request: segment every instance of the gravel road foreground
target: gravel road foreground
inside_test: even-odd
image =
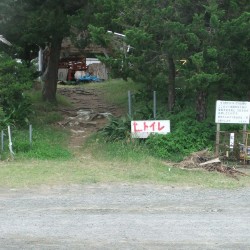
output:
[[[144,185],[116,184],[78,185],[54,187],[43,186],[35,189],[0,189],[0,249],[111,249],[197,249],[250,249],[250,188],[245,188],[234,190],[225,190],[196,188],[160,186],[156,185]]]

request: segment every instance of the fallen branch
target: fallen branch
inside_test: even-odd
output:
[[[238,170],[233,167],[226,166],[220,163],[220,164],[209,165],[205,165],[202,167],[208,171],[215,171],[225,174],[230,177],[235,178],[233,179],[239,180],[238,176],[236,175],[247,176],[249,175],[245,173]]]
[[[219,158],[215,158],[215,159],[210,160],[199,164],[199,166],[204,166],[210,164],[217,163],[221,163],[220,159]]]
[[[193,153],[188,157],[187,157],[181,162],[177,164],[174,164],[174,166],[184,169],[197,168],[202,168],[208,171],[214,171],[222,173],[226,175],[235,179],[239,180],[239,179],[237,175],[245,176],[249,176],[247,174],[238,170],[233,167],[228,166],[223,164],[219,158],[209,159],[209,153],[207,150],[203,150],[198,152]]]

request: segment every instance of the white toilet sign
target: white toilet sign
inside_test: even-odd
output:
[[[230,149],[233,149],[234,147],[235,134],[234,133],[230,133]]]
[[[250,116],[250,102],[236,101],[218,101],[220,100],[216,101],[216,107],[215,122],[218,123],[222,123],[241,124],[249,124]]]
[[[146,120],[144,121],[131,121],[131,134],[133,138],[147,138],[150,134],[154,133],[159,134],[166,134],[170,132],[170,120]]]

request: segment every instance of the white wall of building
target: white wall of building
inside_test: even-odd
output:
[[[100,63],[100,61],[96,58],[86,58],[86,64],[87,66],[94,63]]]

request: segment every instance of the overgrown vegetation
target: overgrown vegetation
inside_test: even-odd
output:
[[[143,91],[161,90],[165,95],[165,105],[170,113],[175,113],[179,108],[181,101],[177,92],[181,89],[188,93],[189,98],[193,93],[193,102],[196,120],[205,121],[208,117],[208,109],[210,97],[215,95],[217,99],[230,100],[249,100],[250,94],[248,83],[249,75],[249,61],[245,60],[249,57],[249,7],[246,0],[240,1],[217,1],[199,0],[195,2],[179,0],[171,1],[149,1],[137,0],[125,1],[107,0],[101,7],[96,4],[96,20],[89,27],[92,38],[95,42],[111,50],[111,56],[100,58],[113,69],[115,74],[125,79],[129,77],[144,84]],[[122,41],[116,35],[106,31],[112,29],[119,31],[124,35]],[[178,78],[183,78],[180,82]]]
[[[177,159],[181,159],[189,154],[193,152],[199,151],[206,148],[213,150],[215,138],[214,126],[207,123],[206,122],[200,123],[194,120],[186,120],[178,123],[172,131],[172,132],[166,135],[153,135],[148,138],[146,143],[152,151],[155,156],[160,157],[164,159],[168,159],[172,160]]]
[[[107,140],[105,141],[110,141],[110,142],[122,140],[129,140],[130,136],[130,119],[126,117],[118,118],[111,116],[109,119],[108,124],[101,129],[99,133]]]
[[[181,112],[177,112],[174,114],[169,113],[163,106],[164,99],[161,93],[157,91],[158,98],[157,109],[157,119],[171,120],[171,133],[166,135],[153,135],[146,139],[132,139],[133,142],[137,141],[135,145],[143,145],[143,148],[146,149],[148,154],[165,159],[178,161],[190,153],[196,151],[206,148],[213,150],[215,142],[215,124],[210,117],[206,121],[200,122],[196,121],[195,116],[195,107],[183,105]],[[115,117],[110,117],[109,121],[105,127],[98,133],[104,137],[104,141],[113,143],[121,140],[123,144],[134,145],[134,144],[131,144],[131,128],[130,126],[131,120],[142,120],[153,119],[153,93],[147,94],[146,92],[138,91],[138,89],[133,90],[134,95],[132,107],[133,111],[131,117],[125,115],[119,118]],[[128,90],[124,90],[123,93],[118,91],[115,97],[119,100],[125,98]],[[123,82],[124,86],[131,87],[125,82]],[[105,88],[108,90],[108,84]],[[124,103],[127,104],[127,98]],[[117,103],[113,100],[113,104]],[[99,89],[102,87],[100,84]],[[215,115],[211,113],[210,115]]]
[[[15,160],[27,159],[32,160],[67,160],[72,159],[72,154],[68,148],[68,143],[69,133],[60,130],[50,126],[44,125],[44,127],[38,126],[33,127],[32,135],[32,139],[30,141],[30,135],[28,126],[21,129],[17,129],[12,127],[11,132],[14,156]],[[4,140],[4,150],[2,153],[2,161],[10,157],[8,145],[9,141],[8,138],[8,134],[7,130],[3,130],[5,135]]]
[[[19,63],[4,53],[0,53],[0,100],[1,114],[2,120],[1,118],[0,128],[10,124],[17,126],[21,126],[28,123],[32,113],[31,102],[29,96],[24,92],[32,88],[32,76],[33,72],[32,68],[28,68],[25,64]]]
[[[63,118],[61,114],[58,111],[58,107],[70,106],[71,105],[69,101],[64,97],[58,94],[57,97],[57,104],[52,104],[48,102],[44,102],[42,98],[42,93],[36,90],[32,90],[27,93],[31,100],[33,109],[35,114],[36,115],[32,117],[31,122],[32,124],[37,125],[43,125],[54,124],[59,121]]]
[[[86,86],[86,88],[93,88],[101,92],[105,102],[118,106],[121,110],[123,110],[124,114],[126,114],[128,109],[128,91],[130,91],[133,96],[137,94],[140,90],[144,88],[143,84],[139,82],[135,82],[131,79],[127,79],[127,81],[125,81],[119,78],[115,79],[110,79],[107,81],[100,83],[91,83]]]
[[[100,132],[101,137],[95,138],[99,142],[92,141],[91,149],[98,150],[98,155],[104,159],[125,162],[131,161],[146,163],[147,159],[153,167],[147,165],[149,175],[161,175],[164,181],[172,181],[161,162],[163,160],[179,160],[191,152],[207,148],[213,149],[215,138],[215,127],[214,120],[215,100],[250,100],[249,83],[249,5],[246,0],[218,1],[197,0],[195,4],[191,1],[145,1],[141,0],[119,1],[115,0],[99,1],[79,1],[73,4],[67,0],[62,2],[53,0],[43,1],[12,1],[3,2],[0,12],[1,27],[0,32],[13,41],[13,49],[4,49],[14,58],[19,57],[26,63],[20,63],[1,52],[0,59],[0,128],[5,130],[7,125],[13,126],[13,148],[16,154],[16,159],[64,160],[72,158],[70,152],[67,148],[68,135],[66,131],[58,131],[53,125],[62,118],[55,105],[57,99],[60,106],[60,96],[56,96],[57,82],[57,69],[62,39],[70,34],[71,29],[78,35],[73,40],[83,49],[91,40],[109,50],[109,57],[99,57],[111,70],[110,75],[120,77],[127,81],[112,81],[94,86],[103,92],[104,99],[123,109],[125,116],[118,118],[112,117],[109,122]],[[145,140],[130,139],[130,121],[152,119],[153,115],[153,91],[157,91],[157,119],[171,120],[171,133],[166,135],[153,135]],[[50,47],[50,55],[43,90],[39,95],[30,91],[32,84],[33,70],[30,62],[38,48]],[[144,174],[141,166],[130,175],[135,180],[149,180],[148,175]],[[31,121],[34,126],[34,134],[32,147],[27,140],[27,126]],[[132,91],[132,117],[127,116],[127,90]],[[123,33],[117,38],[113,32],[106,32],[110,30]],[[187,173],[176,169],[177,177]],[[80,42],[77,29],[83,38]],[[1,158],[7,158],[7,153],[3,153]],[[95,181],[103,179],[99,176]],[[112,168],[112,173],[118,174]]]
[[[187,155],[193,152],[201,150],[207,148],[213,150],[215,139],[215,125],[207,122],[198,122],[193,119],[188,119],[175,123],[174,118],[171,122],[174,124],[171,133],[164,135],[152,135],[146,139],[132,139],[132,142],[136,140],[146,148],[147,147],[148,152],[155,156],[163,159],[174,160],[180,160]],[[131,142],[130,125],[130,119],[124,117],[122,118],[111,118],[109,122],[99,133],[104,137],[106,142],[110,142],[123,141],[126,145],[126,142]]]
[[[62,115],[58,111],[58,107],[62,106],[64,107],[70,105],[68,100],[60,96],[59,95],[57,105],[52,105],[49,103],[43,103],[42,98],[41,91],[29,90],[25,92],[30,102],[30,108],[32,116],[29,116],[30,119],[23,123],[19,119],[15,119],[13,123],[5,122],[6,117],[4,113],[0,111],[0,114],[2,125],[1,129],[4,133],[4,144],[3,146],[4,150],[1,154],[1,160],[5,160],[10,157],[9,146],[9,140],[8,136],[7,125],[10,125],[14,156],[15,160],[20,160],[27,159],[32,160],[36,159],[43,160],[67,160],[72,159],[73,155],[70,149],[68,149],[68,142],[70,134],[68,131],[55,127],[55,124],[62,119]],[[30,138],[29,125],[32,124],[32,133]]]
[[[94,135],[86,141],[81,150],[81,155],[77,157],[72,156],[72,149],[68,148],[69,132],[64,130],[55,128],[52,124],[45,124],[46,120],[41,120],[45,115],[49,116],[56,111],[56,107],[49,106],[42,104],[40,95],[33,93],[33,107],[39,110],[37,118],[41,122],[34,125],[33,134],[32,147],[29,143],[29,136],[28,125],[21,129],[13,129],[13,148],[15,152],[15,160],[8,162],[6,161],[0,162],[0,186],[17,187],[46,184],[50,185],[78,183],[78,184],[123,182],[138,183],[138,182],[164,184],[179,186],[186,185],[194,185],[212,187],[224,187],[228,188],[248,185],[248,177],[242,178],[238,183],[217,173],[208,173],[201,170],[192,171],[175,168],[161,160],[150,146],[145,142],[136,139],[132,141],[129,135],[129,128],[125,126],[122,133],[123,140],[117,140],[111,129],[111,137],[108,131],[107,137],[103,138],[103,133]],[[118,130],[120,136],[120,122],[123,128],[129,119],[125,119],[121,122],[115,118],[115,123],[119,126],[115,126],[113,120],[114,131]],[[96,86],[100,92],[103,86],[107,89],[108,82],[101,85],[86,85],[85,88],[92,88]],[[6,137],[4,154],[2,154],[2,159],[9,157],[8,148],[8,142]],[[179,121],[183,120],[180,114],[178,119],[173,122],[173,129],[178,130]],[[127,96],[127,89],[119,93],[124,96]],[[66,101],[62,99],[62,103],[57,105],[67,105]],[[187,125],[184,121],[182,125],[183,131]],[[120,81],[120,85],[126,86],[126,82]],[[195,114],[189,112],[186,116],[192,116]],[[211,133],[215,133],[211,126],[211,131],[207,128]],[[175,151],[172,155],[176,156]],[[124,107],[128,104],[125,102]]]

